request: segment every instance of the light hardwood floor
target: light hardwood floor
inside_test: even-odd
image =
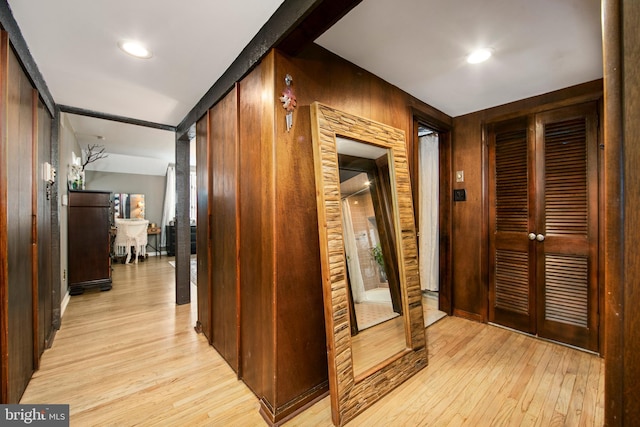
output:
[[[40,370],[36,372],[20,403],[70,403],[71,426],[266,426],[258,411],[258,400],[202,336],[194,333],[196,303],[177,307],[174,303],[174,271],[165,258],[152,258],[137,265],[114,265],[114,288],[107,292],[88,292],[81,296],[72,297],[53,345],[43,356]],[[349,426],[601,426],[603,421],[603,360],[596,356],[529,337],[496,327],[448,316],[427,329],[429,366],[352,421]],[[325,398],[284,425],[289,426],[331,426],[330,401]]]

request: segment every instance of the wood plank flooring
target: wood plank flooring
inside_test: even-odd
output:
[[[174,270],[165,258],[150,257],[147,261],[134,265],[114,265],[114,288],[107,292],[87,292],[83,295],[72,297],[53,345],[43,356],[40,370],[36,372],[20,403],[70,403],[71,426],[266,426],[258,411],[258,400],[203,337],[195,333],[196,304],[178,306],[174,304]],[[348,424],[355,426],[602,426],[604,385],[603,362],[599,357],[492,326],[449,316],[428,328],[429,366]],[[289,426],[331,426],[330,399],[325,398],[284,425]]]

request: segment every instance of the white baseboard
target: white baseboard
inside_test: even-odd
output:
[[[61,313],[60,317],[62,318],[69,302],[70,300],[70,294],[68,290],[67,291],[61,303]]]
[[[158,256],[158,253],[155,251],[148,251],[147,250],[146,255],[150,257],[154,256]],[[167,252],[165,251],[160,251],[160,256],[167,256]]]

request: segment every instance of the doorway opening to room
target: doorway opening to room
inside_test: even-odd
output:
[[[440,278],[441,274],[440,261],[440,229],[441,225],[440,216],[440,193],[447,190],[441,189],[440,132],[428,125],[419,123],[417,130],[417,143],[415,148],[417,155],[418,176],[414,200],[417,205],[416,220],[417,224],[420,278],[425,322],[425,328],[446,316],[448,312],[442,311],[440,303]]]

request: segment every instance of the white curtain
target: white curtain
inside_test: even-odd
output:
[[[192,225],[197,223],[197,175],[195,170],[190,171],[190,222]]]
[[[346,256],[349,273],[349,277],[352,294],[355,303],[359,303],[365,300],[366,296],[363,277],[361,272],[357,246],[352,220],[351,211],[347,199],[342,199],[343,231],[343,236]]]
[[[174,218],[176,214],[175,204],[176,196],[176,184],[175,165],[169,165],[167,169],[166,178],[166,186],[161,226],[161,240],[160,247],[166,247],[166,227]]]
[[[421,288],[424,290],[439,291],[439,226],[438,222],[439,202],[439,168],[438,137],[435,133],[419,137],[419,168],[420,174],[419,191],[419,228],[420,232],[419,243],[420,269]]]

